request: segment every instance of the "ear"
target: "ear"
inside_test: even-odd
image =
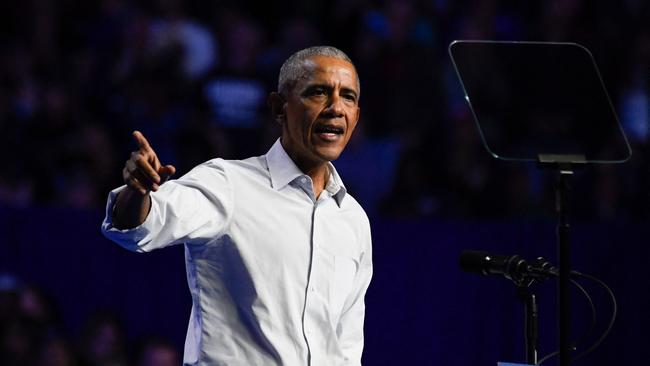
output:
[[[271,110],[272,115],[275,121],[281,124],[286,120],[286,114],[285,110],[286,102],[283,96],[276,92],[269,93],[267,100],[267,105]]]

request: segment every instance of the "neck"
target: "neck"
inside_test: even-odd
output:
[[[323,160],[314,160],[308,159],[290,150],[283,144],[285,150],[291,159],[301,171],[312,179],[315,197],[319,197],[328,182],[329,175],[328,162]]]
[[[329,170],[326,162],[320,162],[316,164],[307,164],[296,159],[291,158],[301,171],[307,175],[312,179],[313,189],[315,197],[319,197],[326,185],[329,177]]]

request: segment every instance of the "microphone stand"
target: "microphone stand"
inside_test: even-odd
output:
[[[538,309],[536,295],[530,291],[528,286],[518,286],[518,296],[524,305],[525,319],[525,324],[524,328],[525,332],[526,359],[526,363],[532,365],[536,365],[538,361],[537,354],[538,330]]]

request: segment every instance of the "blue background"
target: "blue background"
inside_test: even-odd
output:
[[[496,277],[481,277],[461,272],[456,262],[462,249],[481,249],[502,254],[518,254],[530,259],[541,255],[553,261],[555,254],[555,225],[552,221],[524,222],[421,220],[393,220],[372,218],[375,274],[367,298],[365,365],[494,365],[498,361],[522,362],[524,358],[522,307],[515,294],[515,287],[506,280]],[[39,209],[0,209],[0,266],[29,281],[39,283],[55,297],[68,327],[72,331],[79,328],[86,317],[99,308],[113,309],[128,326],[131,338],[154,333],[170,338],[181,348],[190,311],[190,299],[185,280],[183,251],[181,246],[142,255],[126,251],[102,237],[99,230],[103,212],[65,209],[43,208]],[[573,224],[573,256],[574,268],[597,276],[609,284],[617,296],[620,307],[619,317],[610,335],[599,349],[574,365],[643,365],[646,358],[644,350],[650,340],[647,329],[650,324],[647,310],[650,306],[650,279],[646,272],[650,252],[645,244],[650,230],[640,223],[578,223]],[[549,282],[534,287],[540,299],[540,357],[555,349],[555,283]],[[611,311],[611,306],[603,291],[596,286],[584,283],[593,296],[598,310],[597,334],[602,331]],[[588,326],[590,311],[583,297],[573,297],[574,329],[576,336]]]

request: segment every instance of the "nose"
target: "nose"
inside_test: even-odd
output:
[[[329,105],[322,111],[327,117],[334,118],[343,117],[344,113],[342,97],[335,91],[329,99]]]

